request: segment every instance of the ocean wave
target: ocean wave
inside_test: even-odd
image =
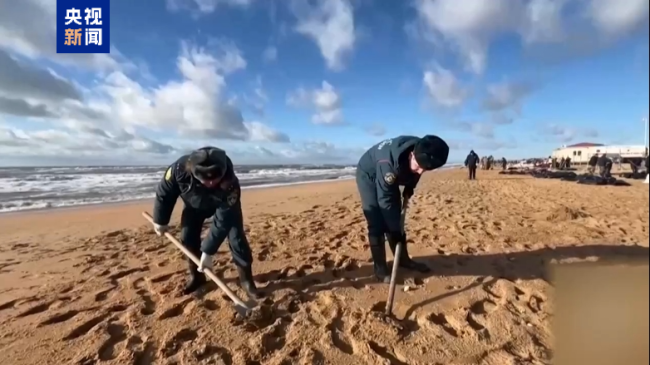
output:
[[[163,176],[165,168],[158,166],[102,166],[98,167],[53,167],[31,168],[0,168],[0,213],[27,210],[56,208],[107,203],[113,203],[153,198],[155,186]],[[285,165],[261,166],[244,166],[236,168],[242,189],[261,188],[350,179],[354,178],[355,167],[326,165],[316,166],[293,166]],[[444,168],[453,168],[457,165],[449,165]]]

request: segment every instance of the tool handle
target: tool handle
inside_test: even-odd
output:
[[[402,244],[401,242],[396,245],[395,254],[391,275],[388,298],[386,305],[385,312],[386,315],[390,315],[392,312],[394,300],[396,281],[399,267],[399,263],[401,255],[402,249]],[[406,233],[405,232],[405,220],[409,203],[408,198],[403,201],[400,221],[402,234]]]
[[[204,273],[214,282],[216,283],[218,287],[222,289],[230,299],[238,305],[243,307],[247,309],[250,309],[236,294],[229,289],[227,285],[220,280],[212,271],[208,269],[204,269]],[[167,232],[163,235],[172,243],[178,248],[190,259],[198,266],[200,266],[200,260],[195,256],[177,240],[174,236]],[[154,224],[153,218],[146,212],[142,212],[142,216],[148,221],[152,224]]]
[[[385,310],[386,315],[391,315],[394,301],[395,292],[397,273],[398,275],[399,262],[401,254],[402,248],[402,243],[398,243],[396,246],[395,254],[391,276],[389,287],[389,292]]]

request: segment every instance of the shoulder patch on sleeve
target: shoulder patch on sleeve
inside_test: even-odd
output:
[[[170,181],[172,177],[172,167],[169,167],[166,172],[164,177],[166,181]]]
[[[394,173],[390,172],[385,174],[384,179],[387,184],[391,185],[395,183],[396,177]]]

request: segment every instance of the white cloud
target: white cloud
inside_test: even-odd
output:
[[[188,10],[197,14],[208,14],[214,12],[220,6],[226,6],[241,7],[245,8],[252,4],[255,0],[166,0],[167,10],[174,11]]]
[[[105,107],[110,114],[124,125],[145,127],[155,130],[177,131],[181,136],[193,136],[197,135],[215,139],[250,140],[253,132],[246,126],[241,111],[234,105],[226,100],[225,90],[226,84],[225,77],[230,74],[246,67],[246,62],[238,49],[231,43],[219,42],[213,45],[218,48],[213,54],[202,48],[183,42],[181,55],[177,58],[177,67],[183,79],[170,81],[153,89],[146,89],[121,72],[114,72],[107,77],[101,89],[110,97],[110,104]],[[281,136],[281,134],[265,133],[270,138]],[[286,140],[286,135],[283,135],[277,142]],[[258,128],[255,132],[259,139]],[[257,95],[263,95],[259,89]]]
[[[467,70],[479,74],[485,70],[489,48],[493,41],[504,35],[514,35],[519,37],[526,46],[563,43],[578,44],[584,47],[585,43],[600,47],[640,30],[648,21],[648,0],[617,1],[613,0],[473,0],[414,0],[417,17],[415,25],[408,28],[411,34],[415,33],[421,39],[433,45],[437,51],[450,50],[461,55]],[[576,9],[586,15],[586,17],[576,16]]]
[[[152,87],[141,85],[118,69],[100,77],[95,85],[81,92],[68,80],[28,62],[19,62],[0,49],[0,62],[3,66],[0,75],[0,114],[31,118],[44,124],[42,129],[25,131],[16,128],[16,123],[3,127],[1,156],[51,156],[64,159],[87,156],[100,158],[111,150],[111,156],[128,158],[129,154],[160,156],[181,151],[170,144],[189,145],[198,143],[213,144],[215,139],[245,142],[290,142],[289,137],[258,121],[245,121],[240,110],[226,100],[226,77],[246,67],[246,61],[235,45],[224,41],[214,41],[205,49],[183,41],[176,65],[181,78]],[[255,97],[264,101],[268,100],[259,78],[253,90]],[[158,132],[171,142],[163,144],[147,136],[153,132]]]
[[[287,96],[287,104],[296,107],[305,107],[314,109],[314,113],[312,116],[312,122],[315,124],[322,124],[331,125],[343,123],[342,104],[341,97],[330,83],[323,81],[320,89],[308,90],[303,88],[299,88]]]
[[[373,136],[380,137],[386,134],[386,130],[384,126],[382,124],[378,123],[373,123],[373,124],[365,128],[366,132],[370,135]]]
[[[648,15],[650,8],[648,0],[627,0],[623,1],[613,0],[591,0],[589,3],[588,12],[596,27],[605,35],[611,38],[618,38],[624,36],[641,28],[648,23]]]
[[[14,1],[2,0],[0,4],[0,48],[4,48],[32,59],[50,59],[56,62],[67,65],[79,65],[99,70],[110,70],[120,67],[119,60],[120,56],[118,50],[112,49],[111,54],[56,54],[56,1],[48,0],[26,0]]]
[[[461,107],[470,95],[469,90],[462,86],[452,72],[436,64],[430,69],[424,72],[423,81],[426,91],[433,104],[439,107],[451,109]]]
[[[357,162],[359,157],[365,150],[358,148],[349,148],[337,146],[332,143],[320,141],[308,141],[298,144],[294,144],[287,148],[279,150],[276,154],[285,159],[295,161],[317,163],[353,163]]]
[[[284,142],[290,142],[289,138],[286,134],[276,131],[264,124],[256,121],[246,122],[245,126],[248,130],[250,135],[249,140],[255,142],[263,141]]]
[[[262,57],[263,61],[264,61],[269,63],[277,60],[278,56],[278,51],[276,47],[272,46],[268,46],[263,52]]]
[[[323,57],[329,69],[340,72],[344,67],[344,57],[353,51],[356,39],[353,8],[349,0],[332,0],[316,2],[317,5],[311,6],[308,0],[293,0],[291,9],[298,20],[295,30],[299,33],[311,38],[318,46]]]
[[[533,93],[539,86],[529,82],[522,81],[514,82],[506,81],[504,82],[488,85],[486,95],[482,102],[481,109],[492,113],[491,121],[496,124],[504,125],[513,123],[516,117],[520,117],[522,113],[523,101]]]
[[[586,128],[582,129],[573,127],[569,127],[553,123],[549,123],[541,126],[541,133],[546,136],[551,138],[551,140],[564,143],[568,143],[574,141],[578,137],[596,138],[600,135],[597,130],[590,128]]]
[[[82,96],[76,86],[64,79],[58,76],[51,71],[35,67],[25,62],[20,62],[0,48],[0,95],[4,95],[13,99],[27,98],[40,100],[61,101],[66,99],[81,100]]]
[[[80,157],[92,157],[101,156],[109,152],[116,157],[127,157],[133,153],[158,155],[171,153],[177,151],[174,147],[154,141],[148,138],[121,130],[115,133],[106,132],[99,129],[94,130],[48,129],[33,131],[26,131],[18,129],[12,129],[1,127],[0,132],[0,154],[6,156],[54,156],[63,158],[67,156]]]

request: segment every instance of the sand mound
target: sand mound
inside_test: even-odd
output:
[[[546,218],[547,221],[552,222],[570,221],[579,219],[584,218],[588,218],[592,216],[585,212],[580,209],[576,209],[564,206],[552,211]]]
[[[255,259],[254,271],[259,287],[269,295],[259,303],[259,315],[253,320],[241,320],[218,288],[212,282],[196,295],[185,297],[179,295],[187,276],[184,260],[176,248],[152,233],[149,227],[116,230],[86,239],[75,236],[49,241],[34,231],[6,240],[0,248],[0,350],[7,365],[42,364],[171,364],[282,365],[287,364],[388,365],[473,364],[494,365],[551,363],[552,288],[546,280],[545,263],[555,260],[583,261],[606,256],[614,251],[604,242],[636,242],[647,246],[648,200],[618,206],[615,202],[631,200],[624,194],[643,194],[643,186],[611,192],[609,207],[583,202],[579,189],[560,182],[525,179],[490,180],[486,172],[478,183],[466,184],[464,171],[435,174],[420,185],[408,219],[409,251],[434,268],[428,276],[402,271],[399,280],[415,289],[396,292],[394,317],[385,318],[383,314],[388,287],[373,281],[363,219],[353,185],[324,193],[320,187],[302,195],[279,195],[262,203],[248,202],[247,231]],[[242,297],[226,243],[214,262],[217,274]],[[647,254],[647,247],[628,246],[617,247],[631,255]],[[123,209],[124,220],[139,219],[141,207]],[[530,211],[553,211],[546,221],[532,218]],[[571,230],[547,222],[573,220]],[[65,222],[83,221],[83,212],[78,217],[64,216]],[[38,218],[26,217],[38,228]],[[583,226],[579,218],[592,216]],[[291,201],[279,209],[281,201]]]

